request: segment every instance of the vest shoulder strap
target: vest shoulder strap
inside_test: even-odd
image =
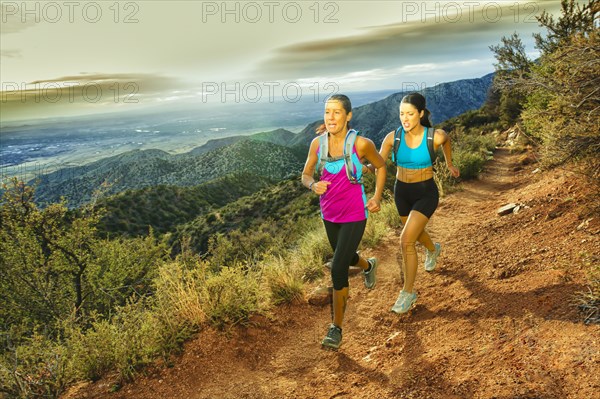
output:
[[[436,158],[436,153],[434,149],[434,139],[435,129],[432,127],[428,127],[426,136],[427,142],[427,146],[431,161],[432,166],[434,165]]]
[[[344,156],[347,176],[350,182],[356,184],[362,184],[362,175],[360,176],[352,160],[353,149],[355,144],[356,139],[359,134],[359,132],[353,129],[350,129],[347,134],[345,138],[344,147]]]
[[[400,145],[401,139],[401,135],[404,131],[403,127],[401,126],[395,130],[393,145],[392,158],[393,163],[397,166],[398,164],[396,157],[398,149]]]
[[[347,177],[351,183],[360,184],[362,183],[362,176],[359,176],[359,172],[352,161],[353,148],[357,137],[361,133],[351,128],[347,133],[344,141],[343,156],[340,158],[333,158],[329,157],[328,144],[328,131],[319,136],[319,150],[317,164],[317,170],[319,174],[321,174],[326,162],[343,158],[345,165]]]

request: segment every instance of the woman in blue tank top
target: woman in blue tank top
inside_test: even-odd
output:
[[[429,129],[433,129],[430,121],[425,99],[420,93],[412,93],[403,98],[400,105],[400,116],[401,126],[397,133],[393,130],[385,137],[380,150],[381,155],[385,160],[396,147],[398,151],[393,156],[397,169],[394,191],[395,202],[403,225],[401,236],[401,245],[403,260],[402,270],[404,279],[404,285],[394,305],[391,310],[399,314],[408,312],[416,302],[417,294],[414,290],[418,261],[415,244],[417,240],[426,248],[425,271],[433,271],[442,248],[440,243],[433,243],[425,228],[438,205],[439,193],[433,178],[432,160],[429,153],[427,139],[432,139],[434,152],[441,146],[449,171],[454,178],[460,176],[459,170],[453,166],[450,139],[446,132],[437,128],[428,136]],[[401,141],[397,145],[393,145],[395,140]]]

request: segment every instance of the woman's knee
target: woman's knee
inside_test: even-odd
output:
[[[412,237],[402,234],[400,238],[400,242],[402,250],[405,253],[412,253],[416,252],[416,239]]]
[[[334,274],[332,270],[332,280],[333,286],[335,290],[340,290],[350,286],[349,285],[348,275],[347,273],[344,275],[340,273],[341,274]]]

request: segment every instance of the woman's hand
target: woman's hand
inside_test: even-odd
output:
[[[319,195],[319,196],[323,194],[327,191],[328,187],[331,183],[332,182],[326,181],[317,181],[319,182],[314,182],[311,189],[315,194]]]
[[[381,208],[380,205],[380,201],[374,198],[370,198],[372,199],[369,199],[366,205],[368,210],[369,211],[374,213],[379,212]]]
[[[448,168],[451,174],[454,178],[458,178],[460,176],[460,172],[459,169],[454,166],[448,166]]]

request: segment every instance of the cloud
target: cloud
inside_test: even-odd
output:
[[[457,13],[380,26],[372,26],[359,29],[356,35],[296,44],[280,48],[274,51],[267,60],[258,65],[253,73],[262,78],[283,79],[292,77],[337,76],[351,71],[392,70],[410,65],[453,62],[468,59],[489,59],[492,54],[488,46],[499,43],[502,36],[507,36],[516,30],[529,32],[537,28],[537,21],[524,12],[519,13],[514,3],[505,3],[491,7],[489,2],[487,7],[473,8]]]
[[[2,82],[2,89],[0,93],[0,100],[3,109],[2,116],[2,122],[14,120],[34,119],[52,116],[69,116],[100,112],[107,112],[120,109],[131,109],[151,105],[181,88],[186,86],[185,82],[168,76],[149,74],[121,74],[83,73],[78,75],[44,79],[40,79],[30,82]]]
[[[0,58],[22,58],[22,52],[23,51],[14,49],[12,50],[1,50],[0,53]]]

